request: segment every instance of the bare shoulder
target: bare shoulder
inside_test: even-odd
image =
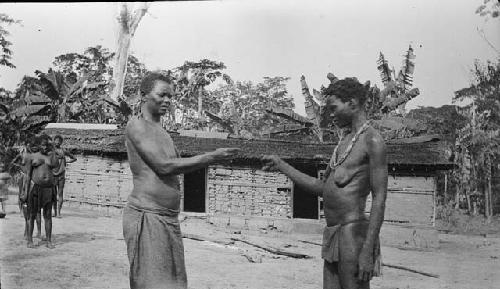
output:
[[[385,142],[379,131],[371,127],[367,129],[365,136],[365,143],[367,147],[368,152],[384,152],[385,154],[386,146]]]
[[[132,117],[128,122],[125,129],[125,134],[128,138],[144,134],[145,130],[146,132],[145,122],[140,119],[136,117]]]

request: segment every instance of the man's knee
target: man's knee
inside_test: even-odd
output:
[[[43,215],[44,219],[51,219],[52,217],[52,205],[53,207],[52,203],[50,203],[45,206],[44,205],[43,211]]]

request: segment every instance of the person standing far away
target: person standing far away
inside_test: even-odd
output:
[[[386,154],[386,146],[381,135],[369,124],[364,108],[367,90],[356,78],[347,78],[333,83],[324,91],[326,99],[325,113],[339,127],[348,130],[348,134],[340,140],[334,151],[325,173],[324,180],[316,179],[297,170],[276,156],[263,156],[264,170],[279,170],[292,179],[296,184],[312,194],[323,197],[325,216],[327,225],[323,235],[322,256],[324,260],[323,277],[323,289],[369,289],[372,276],[379,276],[381,263],[380,254],[379,234],[384,216],[388,177]],[[369,220],[365,215],[366,198],[372,192],[372,205]]]
[[[8,200],[8,186],[9,186],[8,182],[11,177],[9,173],[6,171],[7,169],[3,160],[4,159],[0,159],[0,206],[1,204],[0,218],[4,218],[6,215],[5,205],[5,201]]]
[[[125,130],[125,138],[129,162],[133,177],[133,188],[123,212],[123,233],[130,265],[130,289],[187,288],[187,278],[184,257],[184,251],[178,216],[180,209],[180,199],[181,195],[178,175],[198,170],[218,161],[230,160],[239,150],[235,148],[220,148],[211,152],[187,158],[181,158],[170,136],[162,127],[160,123],[160,117],[172,108],[172,99],[174,95],[173,85],[170,79],[162,74],[153,72],[143,78],[140,85],[141,103],[141,114],[137,117],[133,117],[128,123]]]
[[[43,210],[43,215],[45,227],[45,234],[47,242],[47,247],[51,249],[54,248],[51,237],[52,229],[52,205],[54,201],[54,178],[52,170],[57,166],[57,160],[50,147],[50,137],[44,134],[36,137],[36,141],[39,145],[39,151],[31,154],[27,161],[27,168],[28,184],[34,183],[29,190],[27,198],[27,214],[29,217],[27,243],[28,248],[34,248],[32,236],[35,219],[38,213]]]
[[[61,219],[61,210],[63,202],[63,193],[66,179],[65,175],[66,171],[66,164],[72,163],[78,160],[72,154],[63,148],[61,146],[63,142],[63,137],[60,135],[56,135],[54,138],[54,147],[53,151],[57,159],[57,166],[53,170],[55,187],[56,187],[57,198],[57,202],[54,202],[53,206],[54,208],[54,216]],[[66,157],[70,157],[68,161],[66,161]]]

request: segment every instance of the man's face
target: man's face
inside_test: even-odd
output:
[[[30,147],[30,151],[34,153],[38,152],[39,150],[39,146],[34,144],[31,144]]]
[[[146,95],[146,100],[148,104],[147,106],[151,113],[155,115],[164,115],[170,108],[172,104],[171,100],[174,94],[172,85],[165,82],[166,81],[156,80],[153,88],[150,93]]]
[[[339,127],[345,127],[351,125],[353,112],[352,105],[350,102],[344,102],[339,98],[333,95],[328,97],[326,103],[325,108],[327,117],[330,117],[333,122]]]
[[[54,146],[58,148],[62,145],[62,140],[60,138],[56,138],[54,141]]]
[[[41,153],[43,154],[47,154],[49,151],[49,145],[48,140],[42,140],[39,146],[40,150]]]

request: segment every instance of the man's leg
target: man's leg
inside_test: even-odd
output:
[[[39,209],[38,212],[36,214],[36,219],[35,217],[37,228],[37,233],[36,237],[41,239],[42,238],[41,235],[41,214]]]
[[[345,225],[341,228],[340,237],[340,248],[339,274],[341,286],[342,289],[369,289],[370,287],[369,282],[362,282],[358,281],[358,258],[365,239],[368,227],[368,222],[358,222]]]
[[[36,213],[34,213],[30,212],[30,208],[28,208],[28,223],[27,242],[27,247],[29,248],[33,248],[35,247],[33,243],[33,234],[34,226],[36,215]]]
[[[19,195],[18,200],[19,210],[21,214],[21,217],[25,217],[23,215],[23,202],[21,200],[21,196],[23,192],[24,186],[24,177],[22,174],[18,182]]]
[[[24,239],[27,240],[28,240],[28,235],[29,221],[30,219],[27,208],[27,205],[24,203],[21,204],[22,208],[22,217],[24,217],[25,221],[25,226]]]
[[[323,289],[341,289],[340,284],[338,268],[338,264],[337,262],[331,263],[324,261],[323,280]]]
[[[47,247],[53,250],[54,246],[52,243],[51,235],[52,233],[52,202],[49,203],[44,205],[43,210],[43,214],[45,226],[45,232],[47,243]]]
[[[57,185],[57,214],[60,219],[61,217],[61,210],[63,202],[63,195],[65,183],[65,177],[63,176],[59,178]]]

